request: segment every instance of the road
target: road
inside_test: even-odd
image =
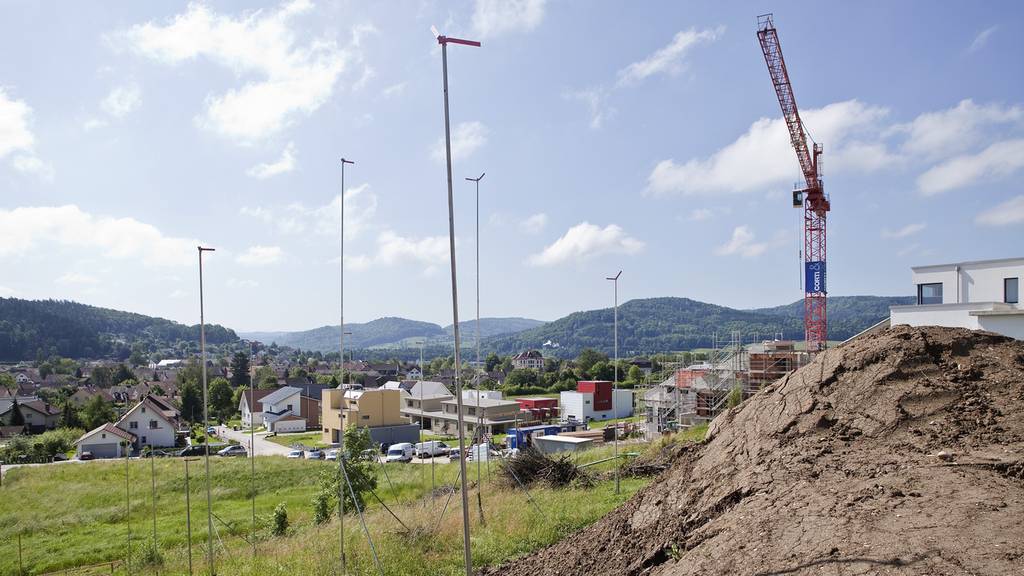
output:
[[[259,433],[255,434],[253,439],[255,445],[254,449],[250,450],[250,433],[242,431],[235,431],[226,426],[215,426],[217,436],[223,439],[237,442],[253,453],[257,456],[286,456],[292,449],[266,440],[266,433]]]

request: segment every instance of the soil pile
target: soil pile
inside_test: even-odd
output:
[[[485,575],[540,576],[546,575],[835,574],[922,574],[937,575],[1024,574],[1024,342],[986,333],[944,328],[912,328],[901,326],[831,350],[713,421],[704,445],[680,452],[674,464],[650,485],[600,521],[531,556],[481,571]]]

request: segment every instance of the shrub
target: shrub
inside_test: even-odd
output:
[[[277,505],[273,511],[272,528],[272,534],[275,536],[282,536],[286,534],[289,526],[289,523],[285,504],[282,502]]]
[[[727,408],[733,408],[739,405],[743,400],[743,389],[741,385],[738,384],[731,389],[727,398]]]
[[[328,521],[331,515],[331,508],[330,495],[324,490],[320,490],[313,496],[313,508],[314,522],[319,525]]]

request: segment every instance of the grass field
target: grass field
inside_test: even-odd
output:
[[[22,535],[23,562],[28,573],[37,574],[128,557],[128,524],[125,507],[125,464],[123,460],[14,469],[6,474],[0,496],[0,574],[18,574],[17,533]],[[335,574],[338,554],[338,519],[319,527],[313,523],[311,502],[319,472],[334,463],[267,457],[256,459],[257,514],[265,519],[280,502],[286,505],[291,528],[284,537],[270,537],[265,526],[258,531],[256,559],[249,542],[251,519],[249,459],[210,458],[214,505],[217,567],[221,574]],[[490,463],[491,475],[481,466],[481,493],[471,487],[473,565],[495,564],[546,545],[598,519],[642,487],[648,480],[622,478],[622,493],[615,496],[609,475],[592,488],[530,489],[533,505],[522,490],[497,485],[496,463]],[[378,494],[405,525],[401,524],[369,495],[365,519],[386,574],[435,576],[461,573],[461,498],[456,492],[442,521],[437,522],[445,497],[431,498],[430,465],[394,464],[378,469]],[[158,565],[140,565],[140,559],[153,537],[150,460],[131,460],[128,465],[128,483],[131,493],[131,574],[182,574],[188,572],[184,464],[181,459],[155,459],[157,545],[164,561]],[[190,463],[193,560],[196,574],[205,574],[206,508],[203,460]],[[348,514],[344,520],[350,574],[378,573],[356,514]],[[435,485],[454,483],[458,468],[457,463],[434,466]],[[579,454],[578,463],[591,462],[610,456],[612,448],[607,446]],[[597,475],[614,469],[614,461],[587,468]],[[622,443],[621,452],[645,450],[642,444]],[[475,487],[477,468],[471,461],[468,476]],[[478,493],[482,502],[485,524],[479,523]],[[128,573],[122,563],[116,573]],[[696,438],[701,432],[684,433]]]
[[[311,432],[309,433],[272,435],[265,438],[269,441],[286,447],[290,447],[296,444],[300,444],[309,447],[325,447],[330,445],[322,441],[322,432]]]

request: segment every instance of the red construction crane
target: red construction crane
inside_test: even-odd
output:
[[[793,207],[804,207],[804,246],[805,336],[808,352],[823,350],[827,342],[826,239],[826,216],[830,208],[829,198],[824,194],[819,168],[819,157],[822,153],[822,146],[811,139],[812,147],[808,147],[809,137],[801,120],[774,23],[772,13],[758,16],[758,29],[757,34],[770,75],[789,131],[791,143],[796,152],[804,180],[804,186],[793,191]]]

